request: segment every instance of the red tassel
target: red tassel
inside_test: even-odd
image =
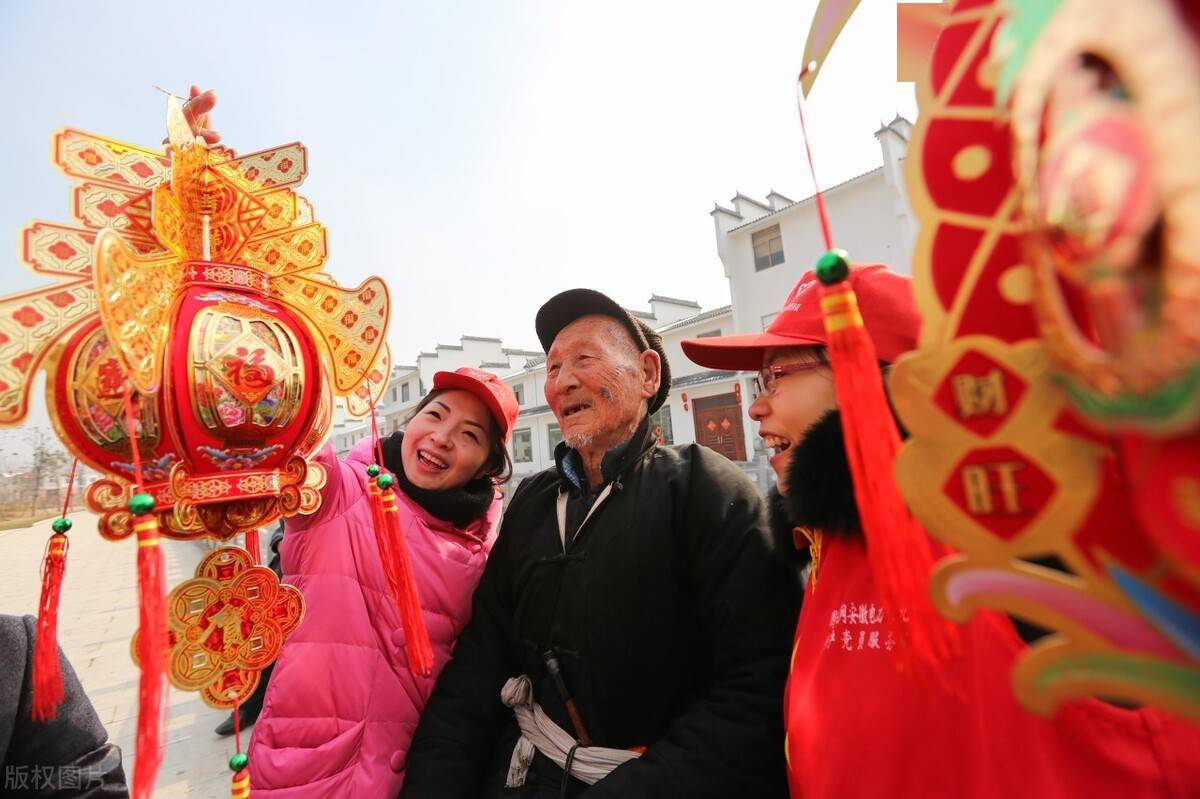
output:
[[[34,721],[43,722],[54,719],[64,695],[57,641],[58,610],[69,540],[63,532],[55,532],[48,541],[42,569],[42,583],[34,646],[32,672],[33,696],[31,717]],[[56,525],[67,519],[56,520]]]
[[[848,278],[822,288],[822,303],[830,358],[843,428],[843,436],[873,576],[894,633],[909,645],[898,649],[902,667],[924,662],[938,678],[944,675],[943,665],[957,652],[958,630],[935,612],[927,590],[935,561],[927,534],[910,513],[895,482],[893,464],[902,443],[886,397],[874,345],[864,326],[855,293]],[[902,613],[908,616],[904,625]]]
[[[163,553],[159,544],[159,530],[157,518],[152,512],[134,517],[134,528],[138,543],[137,565],[140,614],[138,640],[138,659],[141,667],[134,772],[133,799],[148,799],[151,795],[162,759],[161,737],[163,718],[168,646]]]
[[[250,779],[249,773],[247,768],[243,768],[233,774],[232,778],[230,799],[247,799],[251,796]]]
[[[422,616],[418,590],[402,528],[394,494],[390,488],[380,489],[373,478],[369,484],[373,520],[376,526],[376,539],[390,592],[399,612],[404,629],[410,668],[414,673],[428,677],[432,672],[434,657],[432,646]]]
[[[390,559],[389,555],[390,549],[386,533],[386,523],[383,509],[382,494],[374,477],[368,477],[369,504],[377,542],[381,557],[386,564]]]
[[[245,547],[255,565],[262,565],[259,533],[259,529],[253,529],[245,532]]]

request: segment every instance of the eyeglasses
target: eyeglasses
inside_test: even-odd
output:
[[[756,394],[774,394],[778,379],[784,376],[819,368],[826,367],[827,363],[821,360],[802,362],[770,366],[760,369],[757,376],[754,380]]]

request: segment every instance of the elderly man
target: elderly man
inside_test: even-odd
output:
[[[798,603],[797,588],[765,550],[765,501],[738,468],[718,454],[701,446],[659,447],[648,416],[662,406],[670,388],[669,369],[658,335],[603,294],[578,288],[555,296],[538,311],[537,336],[548,352],[545,396],[563,432],[554,467],[523,481],[515,493],[474,600],[473,615],[431,697],[408,757],[404,799],[470,797],[786,797],[780,701]]]

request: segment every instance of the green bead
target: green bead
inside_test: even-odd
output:
[[[366,472],[369,477],[374,478],[380,474],[380,470],[379,466],[375,464],[372,464],[367,467]]]
[[[131,498],[128,505],[130,512],[136,516],[147,514],[153,511],[155,507],[155,501],[152,495],[145,493],[136,493]]]
[[[245,768],[248,764],[248,757],[245,753],[237,752],[229,759],[229,766],[231,771],[238,772]]]
[[[843,249],[833,249],[824,253],[818,260],[815,267],[816,276],[823,285],[833,285],[846,279],[850,270],[848,255]]]
[[[58,518],[52,524],[52,529],[54,533],[61,534],[67,533],[73,527],[71,520],[64,518]]]
[[[385,473],[379,475],[376,482],[378,486],[381,490],[388,490],[394,485],[395,479],[391,474]]]

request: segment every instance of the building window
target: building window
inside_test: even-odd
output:
[[[423,379],[419,379],[419,392],[420,396],[424,397],[427,393],[427,391]]]
[[[514,463],[525,463],[532,462],[533,458],[532,451],[532,442],[531,429],[518,429],[513,432],[512,441],[512,455]]]
[[[555,452],[556,448],[563,438],[559,425],[555,423],[549,423],[548,430],[549,456],[550,460],[554,460]]]
[[[670,408],[665,405],[650,416],[650,429],[656,436],[659,444],[664,445],[674,444]]]
[[[776,225],[753,234],[752,239],[756,271],[760,271],[784,262],[784,255],[780,227]]]
[[[722,334],[720,329],[714,329],[716,330],[711,330],[697,334],[695,338],[714,337],[718,337]]]
[[[778,312],[768,314],[764,315],[761,318],[762,329],[765,331],[767,329],[777,316]]]
[[[402,402],[406,403],[410,401],[410,384],[406,381],[401,387],[401,392]]]
[[[523,390],[523,385],[519,384],[512,387],[515,397],[517,401],[518,405],[524,405]]]

